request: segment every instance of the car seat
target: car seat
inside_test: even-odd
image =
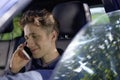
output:
[[[6,26],[5,28],[5,32],[1,33],[0,34],[0,76],[6,69],[10,68],[8,67],[11,56],[14,51],[16,47],[17,46],[19,46],[17,44],[21,43],[19,42],[21,38],[22,34],[22,31],[18,25],[16,25],[16,20],[13,20],[13,25],[11,22],[11,25],[7,27]],[[13,28],[10,32],[8,29],[7,31],[8,27],[12,27]]]
[[[5,69],[7,64],[7,61],[10,61],[8,60],[12,53],[14,48],[15,41],[13,40],[10,40],[6,41],[0,41],[0,76]]]
[[[21,36],[21,31],[18,29],[20,28],[15,26],[17,25],[14,25],[13,21],[12,21],[15,15],[17,15],[20,11],[21,13],[22,9],[26,7],[31,1],[32,0],[27,1],[29,0],[24,0],[26,1],[22,2],[19,0],[16,0],[12,1],[7,1],[1,9],[0,12],[0,22],[1,20],[0,29],[0,74],[1,76],[8,67],[9,69],[8,65],[10,60],[10,58],[14,50],[16,43],[17,38]],[[0,4],[3,5],[3,3]]]
[[[57,48],[62,49],[64,51],[67,47],[69,43],[70,43],[72,39],[76,34],[85,24],[89,22],[91,17],[90,16],[90,12],[89,8],[87,4],[84,4],[79,1],[68,1],[70,2],[66,2],[58,4],[53,8],[52,12],[54,16],[56,19],[57,20],[58,20],[60,28],[60,32],[57,43]]]

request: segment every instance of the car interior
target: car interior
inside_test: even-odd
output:
[[[9,68],[9,62],[12,54],[19,44],[24,42],[25,40],[23,34],[23,32],[19,26],[18,20],[20,19],[20,15],[25,11],[29,9],[38,9],[40,10],[45,8],[52,12],[54,16],[58,21],[60,25],[60,33],[58,39],[56,43],[57,48],[61,50],[63,52],[65,51],[67,47],[78,32],[80,30],[95,18],[92,17],[96,15],[93,15],[91,10],[94,8],[101,7],[102,7],[105,12],[106,13],[120,9],[120,0],[82,0],[75,0],[77,1],[71,0],[33,0],[24,0],[24,2],[20,0],[10,0],[12,1],[6,0],[2,0],[3,4],[4,5],[0,5],[0,23],[1,21],[0,28],[0,74],[2,74],[5,70]],[[26,6],[23,6],[24,5]]]
[[[58,21],[60,26],[60,32],[57,43],[57,48],[59,48],[63,50],[64,51],[72,39],[82,27],[86,24],[87,24],[88,20],[87,22],[87,18],[91,17],[90,16],[86,17],[85,7],[84,4],[83,4],[79,1],[71,1],[69,2],[65,2],[55,6],[52,11],[53,14]]]

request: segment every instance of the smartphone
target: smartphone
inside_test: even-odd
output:
[[[26,56],[28,59],[31,59],[32,55],[32,53],[28,47],[26,45],[22,51]]]

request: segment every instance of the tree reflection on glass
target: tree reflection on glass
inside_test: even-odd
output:
[[[104,20],[103,16],[100,17],[94,21],[85,26],[75,37],[64,53],[64,54],[53,74],[51,78],[51,80],[120,80],[120,41],[120,11],[116,11],[107,14],[111,22],[102,24],[103,23],[97,24],[100,23],[96,21],[103,20]]]

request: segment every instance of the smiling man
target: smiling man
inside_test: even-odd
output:
[[[21,25],[23,30],[24,30],[24,35],[26,40],[25,43],[19,45],[15,52],[14,52],[10,62],[10,71],[15,74],[22,71],[22,72],[34,70],[53,70],[60,58],[60,54],[57,49],[56,46],[56,41],[59,33],[58,24],[58,23],[51,13],[44,9],[45,10],[37,11],[32,11],[30,10],[23,14],[23,15],[20,22]],[[29,59],[24,53],[24,48],[25,46],[29,48],[32,54],[31,58]]]

